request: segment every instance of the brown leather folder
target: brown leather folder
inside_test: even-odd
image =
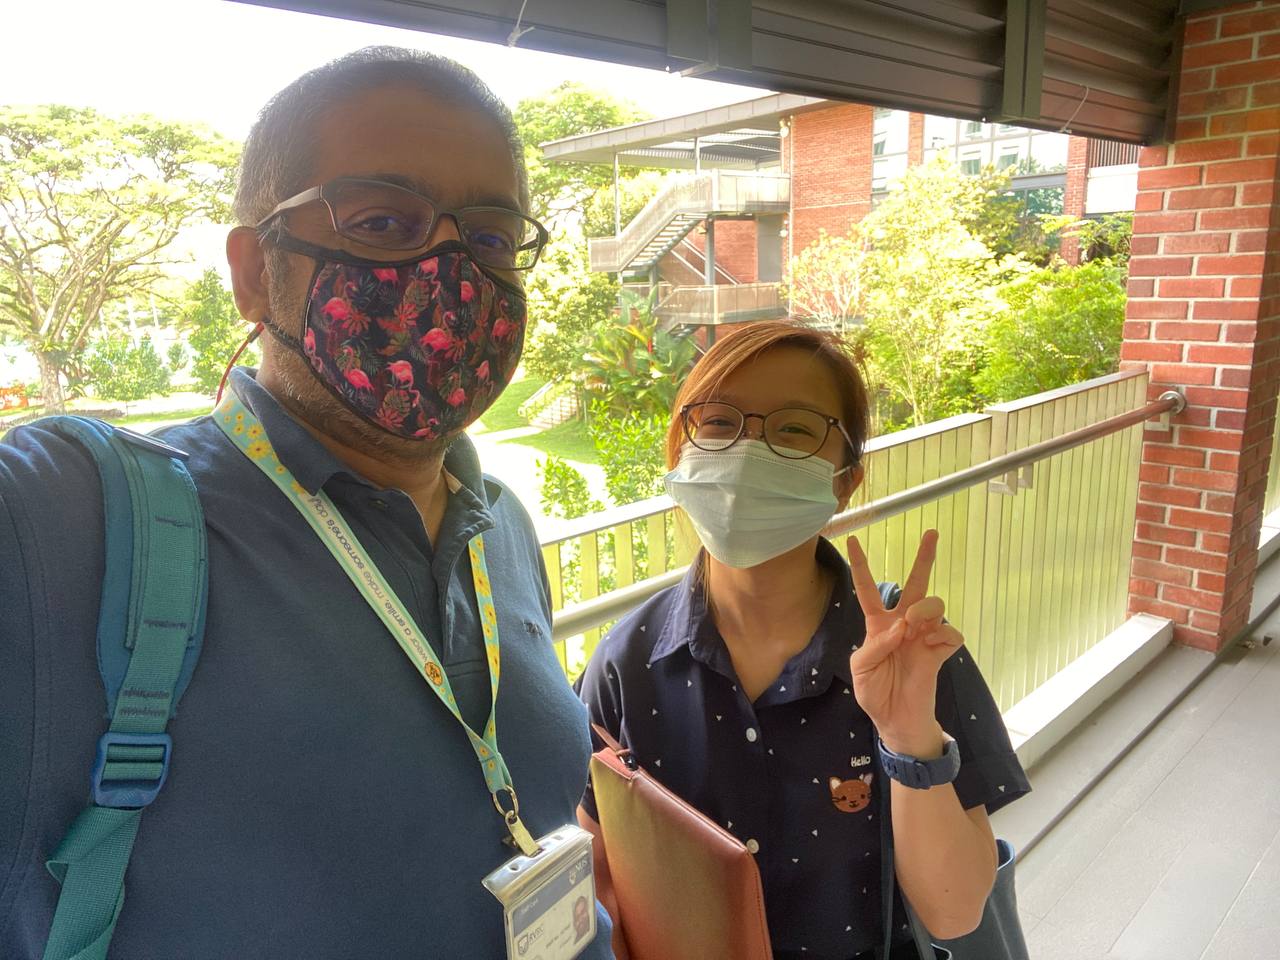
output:
[[[754,859],[743,843],[636,766],[625,749],[601,727],[593,727],[606,746],[591,757],[591,774],[602,835],[625,939],[632,960],[772,960],[760,876]]]

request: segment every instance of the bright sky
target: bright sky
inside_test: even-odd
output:
[[[40,0],[24,3],[4,3],[5,56],[0,59],[0,104],[57,103],[94,107],[110,113],[148,112],[169,119],[202,121],[237,139],[243,138],[260,106],[272,94],[307,69],[370,43],[414,46],[454,58],[472,68],[509,104],[573,79],[630,99],[656,116],[673,115],[752,98],[760,91],[663,73],[411,31],[271,9],[224,0]]]

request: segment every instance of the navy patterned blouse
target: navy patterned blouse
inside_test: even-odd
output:
[[[879,818],[884,814],[873,780],[874,730],[852,692],[849,656],[866,631],[845,560],[827,540],[819,540],[818,560],[837,574],[828,611],[809,645],[788,662],[778,679],[752,703],[740,689],[733,665],[694,573],[630,613],[603,640],[577,685],[594,721],[611,731],[649,773],[739,838],[756,857],[761,873],[774,954],[841,960],[875,949],[881,935]],[[957,740],[963,764],[954,786],[965,809],[984,804],[990,813],[1031,789],[1011,745],[997,707],[967,648],[961,647],[939,670],[936,714],[944,730]],[[910,938],[898,903],[895,940]],[[584,798],[585,809],[598,819],[590,787]]]

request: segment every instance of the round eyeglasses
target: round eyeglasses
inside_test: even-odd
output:
[[[689,442],[699,449],[707,451],[722,451],[734,445],[745,433],[747,420],[755,419],[761,420],[761,438],[775,454],[783,458],[797,460],[814,456],[822,449],[833,426],[839,430],[849,447],[855,463],[859,460],[858,451],[839,419],[806,408],[790,407],[777,409],[767,414],[745,413],[729,403],[709,401],[685,405],[680,412],[684,432]]]
[[[461,240],[478,262],[496,269],[523,271],[533,268],[547,242],[549,233],[542,224],[513,210],[498,206],[472,206],[448,210],[433,200],[407,188],[381,180],[354,178],[339,178],[302,192],[278,204],[256,227],[264,231],[281,215],[318,199],[327,209],[332,230],[375,258],[385,251],[405,252],[421,249],[426,245],[440,216],[451,216],[457,224]]]

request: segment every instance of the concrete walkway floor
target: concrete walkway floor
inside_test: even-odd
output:
[[[1274,612],[1253,633],[1252,645],[1235,646],[1018,864],[1019,901],[1034,960],[1271,960],[1280,956],[1280,612]],[[1264,647],[1266,635],[1277,639]]]

